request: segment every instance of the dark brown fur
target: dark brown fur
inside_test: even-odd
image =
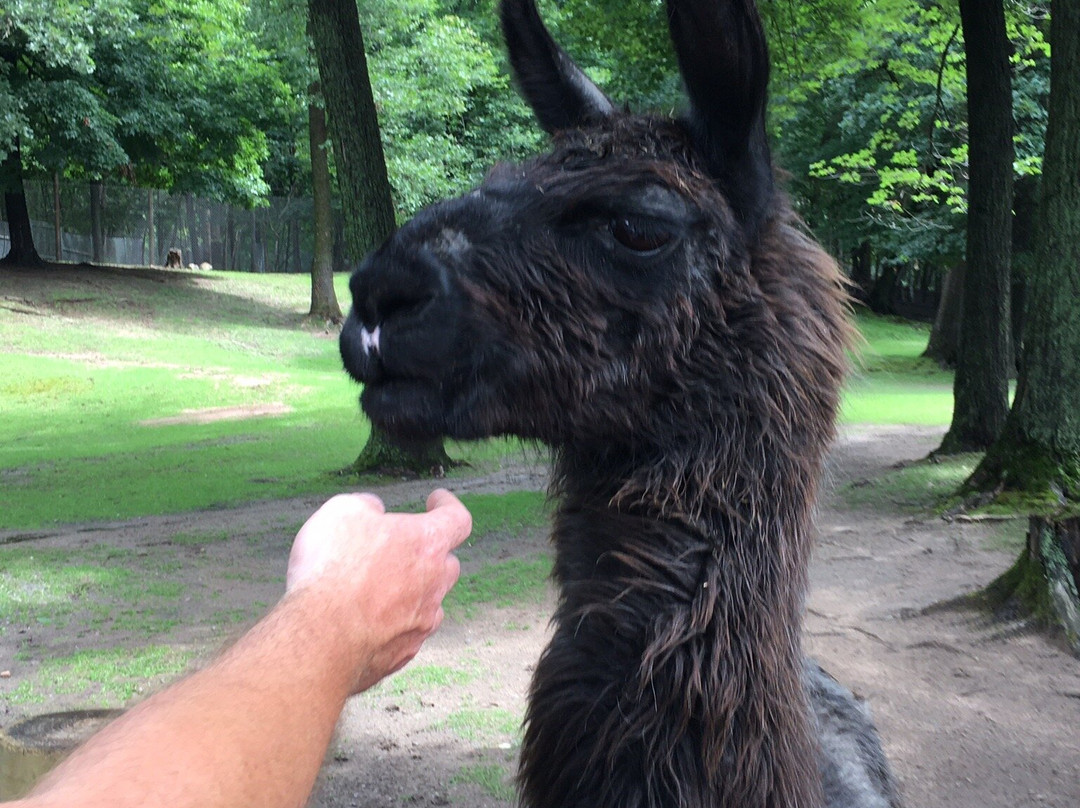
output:
[[[567,373],[557,399],[609,412],[611,420],[593,442],[575,437],[558,446],[554,491],[560,505],[555,524],[556,575],[561,591],[555,638],[537,668],[528,712],[521,775],[525,805],[813,806],[821,803],[816,746],[802,680],[800,630],[808,560],[811,505],[838,403],[849,330],[843,281],[833,261],[809,239],[781,197],[762,228],[760,241],[747,251],[717,197],[713,269],[722,294],[674,301],[669,322],[655,322],[656,344],[640,346],[630,357],[630,377],[665,376],[664,384],[696,383],[668,400],[605,401],[603,346],[590,346],[597,365],[587,373]],[[716,190],[696,171],[681,145],[670,178],[707,208]],[[569,137],[551,162],[580,153],[582,145]],[[614,126],[640,144],[642,120]],[[619,148],[604,137],[591,144],[596,153],[611,155]],[[597,176],[580,176],[582,184],[603,185],[605,169],[598,166]],[[587,320],[572,331],[581,335],[604,333]],[[627,429],[628,445],[611,442],[610,429]],[[537,389],[522,392],[523,401],[552,400]],[[550,334],[555,330],[530,323],[526,336]],[[621,176],[650,168],[622,166]],[[573,311],[595,310],[578,300]]]

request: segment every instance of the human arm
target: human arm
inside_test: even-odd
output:
[[[385,514],[378,499],[369,495],[343,495],[330,500],[301,527],[290,555],[286,594],[265,618],[214,663],[145,701],[105,728],[57,768],[26,800],[9,804],[9,808],[109,808],[300,806],[306,802],[345,700],[407,663],[442,620],[441,600],[458,577],[458,562],[451,552],[468,534],[472,524],[466,509],[447,491],[436,491],[429,497],[427,514]]]

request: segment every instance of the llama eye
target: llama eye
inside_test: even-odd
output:
[[[657,251],[671,241],[673,234],[654,223],[625,217],[618,217],[611,220],[609,224],[609,230],[612,236],[619,244],[636,253],[649,253]]]

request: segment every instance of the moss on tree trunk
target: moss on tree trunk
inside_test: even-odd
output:
[[[386,433],[373,427],[369,440],[349,470],[357,474],[376,474],[415,477],[443,477],[448,469],[459,464],[448,456],[441,441],[411,443],[392,440]]]
[[[984,590],[981,598],[991,610],[1005,618],[1026,617],[1034,620],[1042,626],[1060,629],[1069,645],[1076,651],[1080,652],[1080,519],[1075,517],[1061,519],[1035,516],[1030,518],[1027,546],[1013,566]]]

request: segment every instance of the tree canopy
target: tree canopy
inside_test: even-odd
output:
[[[314,73],[302,0],[9,0],[0,11],[0,158],[20,140],[28,174],[60,172],[78,178],[119,177],[139,184],[249,203],[268,193],[291,194],[311,186],[306,107]],[[821,239],[845,255],[867,241],[884,261],[950,266],[964,255],[967,155],[963,38],[956,3],[943,0],[809,0],[799,3],[761,3],[773,54],[771,125],[780,163],[791,173],[790,187],[805,218]],[[518,158],[536,149],[542,138],[510,84],[492,0],[474,4],[452,0],[357,0],[397,215],[406,218],[422,205],[469,188],[495,160]],[[661,0],[625,4],[604,0],[544,2],[544,14],[561,43],[617,102],[666,112],[683,104]],[[1039,174],[1049,81],[1048,1],[1006,2],[1013,71],[1017,180]]]
[[[249,33],[249,4],[243,0],[15,0],[0,11],[0,98],[5,101],[0,119],[0,150],[5,156],[19,141],[26,173],[59,173],[76,178],[120,177],[148,186],[250,203],[267,191],[262,168],[268,156],[266,126],[286,89]]]
[[[957,3],[897,0],[856,3],[835,0],[814,4],[830,21],[805,27],[804,50],[823,32],[830,38],[811,57],[785,58],[783,45],[779,48],[781,75],[774,84],[781,159],[794,176],[792,184],[806,217],[823,240],[848,248],[867,238],[897,262],[920,260],[948,266],[964,254],[964,219],[967,209],[967,118],[965,104],[964,46]],[[1017,129],[1015,170],[1018,178],[1039,173],[1049,79],[1049,51],[1045,36],[1044,4],[1021,4],[1007,3],[1009,37],[1013,48],[1014,117]]]

